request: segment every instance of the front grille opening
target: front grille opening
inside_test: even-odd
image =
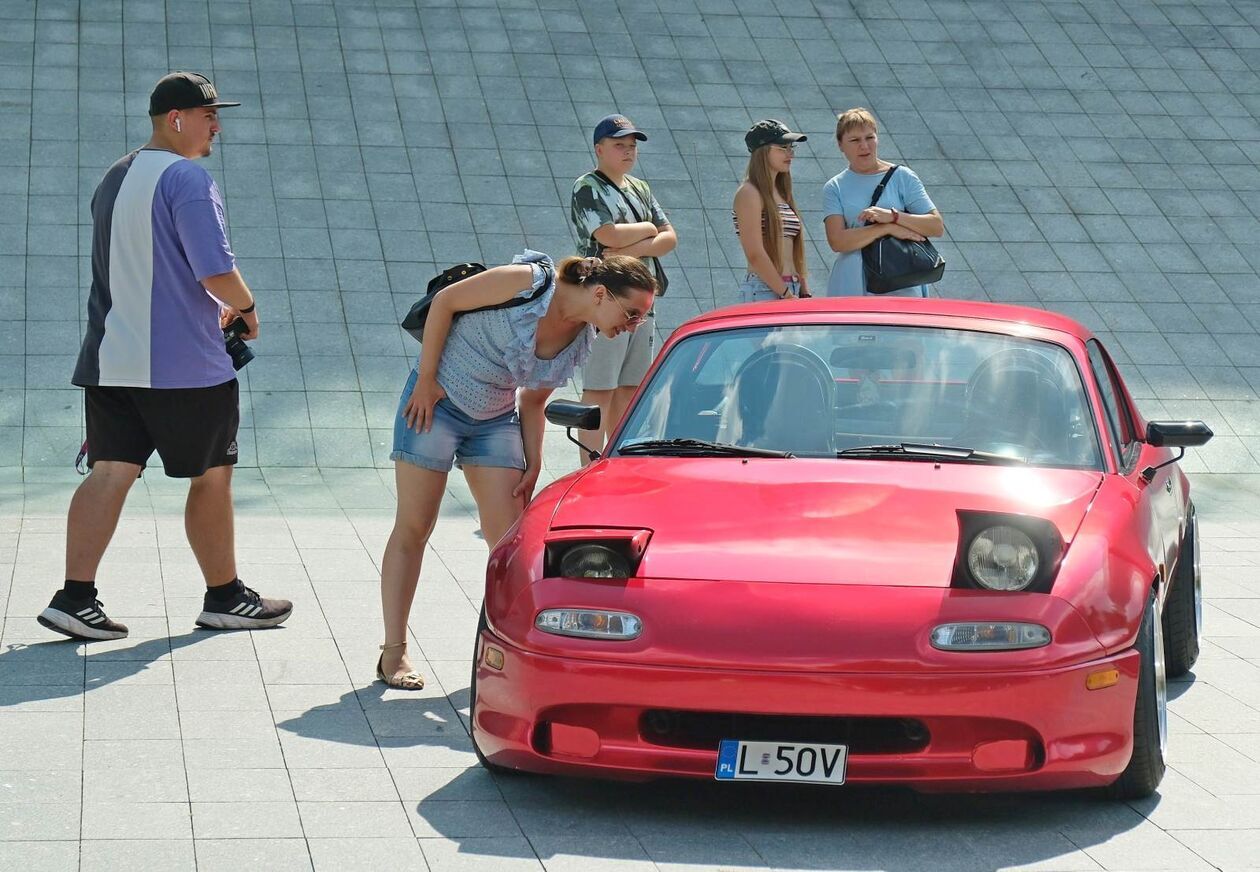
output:
[[[652,709],[642,713],[639,724],[640,737],[648,743],[669,747],[717,750],[720,740],[806,742],[848,745],[850,754],[899,754],[920,752],[927,747],[930,737],[927,727],[920,721],[911,718],[768,715]]]

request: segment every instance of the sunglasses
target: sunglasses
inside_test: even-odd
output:
[[[618,307],[622,312],[626,319],[626,327],[634,327],[643,324],[647,318],[646,314],[633,314],[625,308],[616,295],[609,292],[609,296],[616,302]]]

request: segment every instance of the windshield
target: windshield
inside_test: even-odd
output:
[[[958,449],[972,449],[977,457],[996,454],[1029,464],[1101,469],[1099,444],[1077,366],[1066,348],[1046,342],[967,330],[860,325],[760,326],[694,335],[674,346],[636,403],[613,451],[650,454],[652,445],[630,446],[655,440],[694,440],[816,457],[968,460]],[[869,446],[899,446],[910,443],[915,450],[854,451]],[[922,446],[949,446],[953,454],[933,455]]]

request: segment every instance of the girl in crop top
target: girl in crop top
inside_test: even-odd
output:
[[[785,299],[810,296],[805,265],[805,233],[793,198],[790,168],[797,142],[805,141],[805,135],[793,132],[782,123],[771,119],[757,122],[744,137],[750,154],[746,178],[736,192],[732,212],[736,232],[747,261],[748,271],[739,291],[743,302]],[[757,227],[759,223],[761,233],[741,232],[741,228]]]

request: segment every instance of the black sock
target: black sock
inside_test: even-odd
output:
[[[66,579],[64,584],[63,591],[69,598],[76,600],[94,600],[97,594],[97,590],[93,581],[79,581]]]
[[[243,588],[243,584],[239,578],[235,578],[227,584],[207,588],[207,594],[216,601],[221,602],[227,602],[239,595]]]

